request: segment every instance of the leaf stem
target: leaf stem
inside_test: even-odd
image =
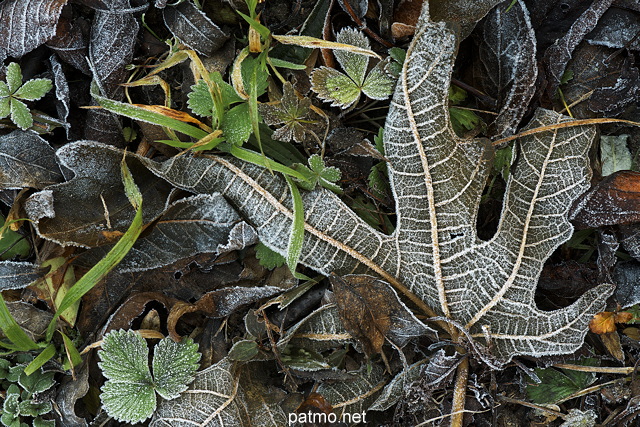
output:
[[[466,393],[469,371],[469,358],[465,355],[457,368],[455,385],[453,395],[451,413],[451,427],[463,427],[463,422],[466,397]],[[461,348],[457,348],[457,351],[464,354],[466,352]]]

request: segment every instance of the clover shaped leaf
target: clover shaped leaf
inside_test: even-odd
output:
[[[153,358],[153,376],[148,363],[149,350],[143,337],[134,331],[117,330],[106,334],[99,355],[101,361],[99,365],[107,380],[102,388],[102,403],[108,414],[119,421],[133,423],[144,421],[152,415],[156,408],[156,392],[168,400],[178,397],[194,379],[200,357],[197,346],[190,338],[178,343],[168,338],[164,338],[155,346]]]
[[[0,119],[10,116],[11,121],[17,125],[20,129],[25,130],[29,128],[33,125],[33,118],[28,106],[22,101],[36,101],[43,97],[52,87],[52,82],[48,79],[32,79],[22,84],[23,76],[19,64],[12,63],[7,66],[6,77],[6,83],[0,80]]]
[[[360,98],[362,92],[371,99],[383,100],[388,98],[394,90],[395,79],[386,72],[388,59],[379,62],[368,72],[370,58],[347,50],[337,50],[333,53],[345,73],[325,66],[315,70],[311,75],[312,89],[322,99],[344,109],[348,108],[356,103]],[[344,28],[336,37],[337,42],[351,45],[370,50],[369,40],[359,31],[352,28]]]

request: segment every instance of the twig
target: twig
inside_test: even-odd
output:
[[[588,366],[577,365],[560,363],[553,365],[553,367],[562,369],[566,369],[575,371],[588,372],[627,375],[633,373],[636,368],[634,367],[610,367]]]
[[[493,98],[487,95],[475,88],[455,78],[451,78],[451,84],[452,84],[470,93],[483,103],[493,108],[497,108],[497,101]]]
[[[606,118],[593,118],[591,119],[583,119],[568,121],[546,126],[542,126],[537,128],[528,130],[508,137],[497,140],[492,143],[493,146],[497,146],[516,139],[534,134],[535,134],[552,130],[577,126],[594,124],[623,123],[635,126],[640,126],[640,122],[631,121],[629,120]]]

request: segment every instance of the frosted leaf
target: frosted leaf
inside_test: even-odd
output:
[[[44,43],[55,35],[58,19],[68,0],[33,0],[29,1],[19,0],[6,0],[0,4],[0,64],[8,56],[19,58]]]
[[[40,278],[40,274],[38,274],[38,266],[34,264],[26,262],[0,261],[0,290],[15,289],[22,289],[29,285],[36,280]]]
[[[389,76],[385,70],[388,63],[387,61],[381,61],[369,72],[362,87],[362,92],[370,98],[378,100],[386,100],[393,92],[395,80]]]
[[[154,349],[153,366],[153,372],[156,390],[160,396],[168,400],[175,399],[185,390],[195,377],[195,373],[199,366],[200,354],[198,351],[198,345],[194,343],[192,339],[188,338],[182,342],[177,343],[170,339],[164,339],[159,342]]]
[[[40,189],[63,181],[63,177],[55,157],[55,150],[43,139],[33,132],[15,131],[7,135],[0,137],[0,186],[4,189],[18,189],[29,187]]]
[[[492,136],[506,137],[513,134],[523,117],[535,92],[535,82],[537,77],[536,40],[527,8],[522,0],[519,0],[507,11],[503,2],[494,8],[479,25],[482,35],[479,45],[478,73],[483,91],[496,99],[501,107],[498,116],[491,125],[489,130]]]
[[[399,373],[388,383],[372,405],[370,406],[368,410],[385,411],[397,403],[403,396],[407,387],[412,383],[420,378],[422,367],[429,361],[424,359],[411,365],[405,371],[404,369]]]
[[[333,348],[352,339],[342,324],[335,304],[328,304],[316,310],[288,329],[278,342],[277,347],[282,350],[291,344],[292,347],[307,348],[319,352]]]
[[[338,62],[346,74],[324,66],[314,70],[311,76],[312,90],[317,93],[318,97],[326,101],[332,101],[332,106],[338,106],[344,109],[354,104],[359,100],[361,92],[373,99],[384,100],[392,93],[395,80],[385,73],[386,61],[379,62],[372,70],[367,73],[370,57],[346,50],[335,50],[334,54]],[[370,50],[369,40],[359,31],[352,28],[345,28],[336,36],[337,42]]]
[[[630,135],[608,136],[603,135],[600,139],[600,144],[602,168],[602,176],[607,176],[622,170],[630,170],[632,167],[632,156],[627,146],[627,140]]]
[[[588,154],[596,134],[594,126],[572,127],[534,134],[520,139],[513,150],[515,162],[507,184],[501,220],[495,236],[489,241],[479,240],[476,230],[476,217],[493,151],[488,140],[460,140],[451,128],[448,110],[448,93],[457,44],[455,34],[443,23],[430,23],[425,5],[413,42],[409,48],[387,118],[384,135],[384,149],[397,216],[397,229],[391,236],[372,229],[334,194],[321,188],[302,194],[306,224],[300,262],[324,274],[370,274],[387,281],[401,294],[417,303],[428,304],[426,310],[451,319],[462,325],[479,345],[488,334],[493,355],[504,364],[517,355],[543,355],[571,353],[581,346],[591,317],[603,309],[613,286],[603,285],[590,290],[570,306],[553,311],[541,311],[535,306],[534,293],[544,262],[558,246],[570,238],[573,229],[566,217],[570,206],[589,186],[590,172]],[[274,251],[286,255],[293,214],[293,203],[284,179],[259,167],[233,158],[180,156],[161,163],[145,160],[150,169],[179,188],[197,193],[221,192],[256,229],[261,242]],[[571,119],[548,110],[538,110],[526,129],[556,124]],[[332,324],[318,325],[319,330]]]
[[[156,408],[156,391],[166,399],[175,399],[193,379],[201,355],[197,351],[198,346],[189,339],[178,344],[169,338],[164,338],[156,345],[152,361],[154,374],[152,378],[148,363],[149,351],[146,342],[141,335],[133,331],[118,330],[107,333],[104,338],[102,348],[98,353],[100,359],[99,366],[107,380],[102,388],[101,400],[109,415],[121,421],[133,423],[140,422],[150,417]]]
[[[380,393],[387,382],[388,377],[384,374],[383,369],[379,364],[374,364],[369,371],[366,365],[357,372],[350,372],[354,375],[352,381],[346,380],[335,382],[322,382],[316,391],[323,396],[332,406],[335,412],[340,416],[345,413],[352,414],[361,414],[367,411]]]
[[[56,152],[58,160],[62,166],[70,169],[76,174],[70,181],[47,187],[45,197],[36,192],[26,201],[25,208],[29,217],[36,222],[36,229],[41,237],[65,245],[90,247],[113,243],[113,237],[127,230],[133,219],[135,212],[124,191],[120,173],[120,163],[124,152],[113,147],[89,141],[82,141],[65,145]],[[140,158],[134,154],[127,153],[127,163],[139,186],[144,200],[144,222],[150,222],[166,209],[166,203],[171,189],[169,185],[153,176],[140,162]],[[43,198],[47,200],[49,208],[45,213],[39,203]]]
[[[337,106],[343,108],[347,108],[355,103],[359,100],[361,89],[355,84],[351,78],[340,72],[332,68],[322,66],[318,69],[314,70],[311,76],[312,90],[317,93],[318,97],[326,101],[332,101],[331,106]]]
[[[105,335],[102,348],[98,353],[101,360],[99,364],[103,374],[107,379],[116,382],[144,384],[150,387],[153,381],[151,375],[148,364],[148,357],[149,351],[146,342],[141,335],[133,331],[117,330],[109,333]]]
[[[219,253],[218,247],[228,242],[230,233],[241,219],[236,212],[223,197],[218,194],[202,194],[178,200],[169,206],[162,212],[158,213],[149,234],[137,240],[134,245],[117,267],[118,271],[123,272],[143,271],[168,265],[182,259],[201,253]],[[91,265],[103,258],[113,245],[105,245],[84,253],[80,257],[78,261],[86,265]]]
[[[334,54],[339,64],[346,73],[355,83],[359,87],[363,86],[369,62],[369,57],[345,50],[334,50]],[[361,32],[356,29],[347,27],[338,33],[336,37],[336,42],[351,45],[366,49],[370,49],[370,45],[368,40]]]
[[[164,22],[173,35],[177,37],[183,44],[203,55],[208,56],[220,48],[229,37],[215,24],[208,18],[204,12],[198,9],[190,2],[183,2],[178,5],[166,7],[163,11]]]
[[[287,425],[287,416],[278,404],[284,396],[276,390],[266,387],[268,371],[258,364],[238,364],[225,357],[219,362],[204,370],[197,373],[195,381],[179,398],[169,401],[161,401],[150,425],[154,427],[164,426],[183,427],[198,425],[212,427],[250,426],[265,427]]]

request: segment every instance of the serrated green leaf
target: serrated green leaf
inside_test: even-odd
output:
[[[0,98],[3,97],[7,97],[11,95],[11,92],[8,86],[5,82],[0,81]]]
[[[152,415],[156,407],[156,399],[155,392],[149,384],[131,383],[107,381],[101,389],[102,393],[100,397],[104,408],[110,416],[119,421],[131,423],[137,423],[145,420]]]
[[[21,401],[19,404],[19,411],[20,415],[32,417],[43,415],[49,413],[52,409],[52,404],[48,401],[38,403],[34,403],[30,400],[26,401]]]
[[[221,125],[221,129],[226,139],[230,144],[237,145],[241,145],[247,141],[252,131],[252,126],[249,114],[249,106],[247,103],[243,103],[234,107],[225,113]]]
[[[256,257],[259,261],[260,265],[270,270],[282,266],[286,261],[284,257],[278,253],[272,250],[263,244],[259,242],[256,246]]]
[[[10,63],[7,67],[6,80],[10,93],[14,93],[22,84],[22,75],[20,66],[16,63]]]
[[[480,117],[478,116],[472,111],[455,107],[451,107],[449,110],[451,121],[452,126],[457,135],[463,135],[467,131],[472,130],[477,127],[481,125],[482,121]]]
[[[55,384],[54,378],[55,372],[43,372],[41,368],[29,375],[24,370],[19,378],[18,383],[22,388],[31,394],[40,393],[49,389]]]
[[[100,360],[99,365],[105,377],[109,380],[116,381],[120,383],[137,384],[145,385],[151,387],[153,382],[148,363],[149,350],[145,341],[141,335],[132,331],[120,330],[108,332],[104,337],[102,348],[98,353]]]
[[[30,111],[26,104],[21,101],[11,97],[10,103],[11,117],[12,122],[16,124],[20,129],[25,130],[29,129],[33,124],[33,118]]]
[[[369,62],[369,57],[355,53],[343,50],[335,50],[334,54],[339,64],[349,77],[355,82],[358,87],[362,86],[364,82]],[[351,45],[366,49],[370,49],[370,45],[368,39],[359,30],[352,28],[345,28],[337,34],[336,38],[337,42]]]
[[[188,338],[179,343],[174,342],[171,338],[164,338],[155,346],[153,361],[153,373],[155,382],[156,390],[163,398],[169,400],[177,398],[188,386],[195,379],[195,373],[199,367],[200,353],[198,353],[198,345],[194,343],[192,339]]]
[[[6,117],[11,113],[10,106],[10,102],[11,98],[7,97],[3,98],[0,98],[0,119],[2,119]]]
[[[44,420],[40,417],[36,417],[33,421],[33,427],[55,427],[55,421],[53,420]]]
[[[334,183],[340,179],[341,173],[336,167],[326,167],[323,159],[319,155],[313,154],[308,160],[309,167],[299,164],[295,165],[295,169],[300,172],[305,176],[305,180],[297,180],[297,181],[301,187],[309,191],[313,190],[318,185],[328,189],[337,193],[341,193],[342,191],[340,187]]]
[[[209,117],[214,116],[214,105],[213,100],[209,92],[207,84],[204,80],[199,80],[197,83],[191,86],[191,91],[187,94],[188,99],[187,104],[191,111],[195,114],[202,117]]]
[[[312,90],[317,93],[318,97],[326,101],[332,102],[331,106],[336,106],[345,109],[351,106],[359,100],[361,90],[351,78],[344,74],[334,69],[323,66],[313,71],[311,75]]]
[[[33,79],[26,82],[13,94],[14,97],[19,98],[24,100],[33,101],[38,100],[44,96],[48,92],[53,88],[52,83],[50,79],[39,78],[41,79]]]
[[[373,68],[367,76],[363,85],[362,88],[363,93],[370,98],[378,100],[385,100],[392,94],[395,87],[395,79],[391,78],[384,70],[386,68],[387,62],[381,61]]]
[[[625,170],[630,170],[632,167],[632,156],[627,145],[627,140],[630,135],[608,136],[603,135],[600,140],[600,144],[602,168],[602,176],[606,176],[618,171]]]

